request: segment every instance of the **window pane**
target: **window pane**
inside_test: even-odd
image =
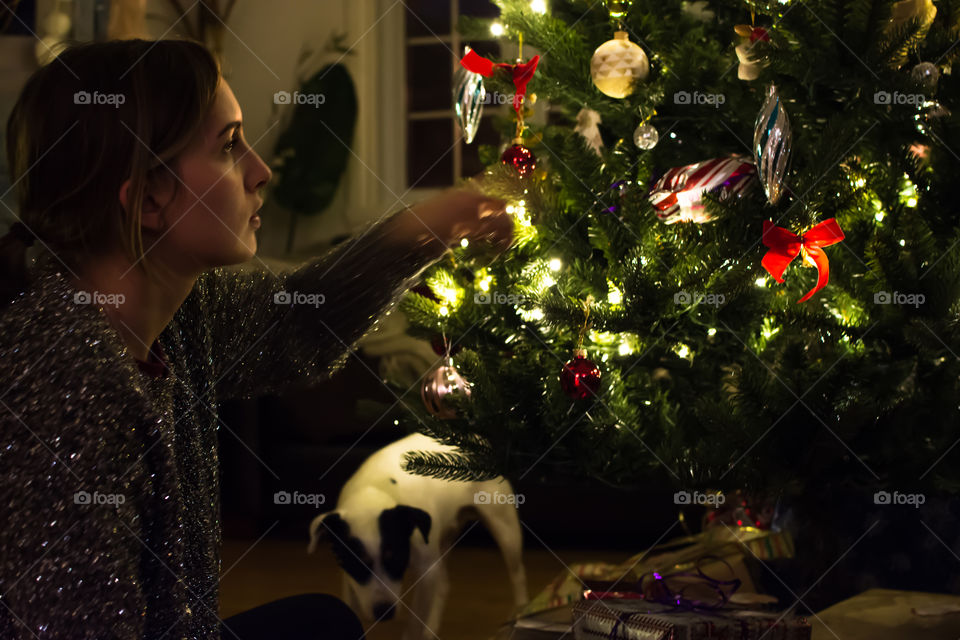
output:
[[[500,16],[500,10],[491,0],[460,0],[459,5],[460,13],[463,15],[494,18]]]
[[[451,33],[450,25],[451,5],[450,0],[405,0],[406,10],[406,31],[407,37],[429,36],[434,34],[442,36]]]
[[[413,120],[408,122],[407,148],[408,186],[422,188],[448,186],[453,183],[453,150],[452,146],[453,124],[449,117],[435,120]]]
[[[500,43],[496,41],[488,41],[469,41],[464,44],[471,47],[476,53],[484,57],[489,58],[497,62],[502,62],[499,60],[500,52]]]
[[[0,32],[4,35],[15,35],[34,36],[33,31],[36,27],[36,0],[23,0],[19,3],[7,1],[0,3],[0,28],[4,28]],[[15,11],[11,12],[14,7]]]
[[[407,47],[407,111],[440,110],[452,110],[452,68],[453,60],[450,51],[446,45],[413,45]]]
[[[493,126],[493,117],[482,117],[474,141],[469,145],[461,140],[462,158],[462,166],[461,177],[470,177],[482,173],[484,166],[479,159],[479,145],[491,145],[498,146],[501,142],[500,132]]]

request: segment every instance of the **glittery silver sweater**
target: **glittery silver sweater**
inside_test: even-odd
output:
[[[48,255],[38,259],[32,286],[0,313],[0,509],[0,639],[219,639],[218,600],[221,544],[217,439],[217,402],[229,397],[253,397],[291,383],[321,380],[343,364],[356,342],[402,294],[435,256],[425,249],[412,250],[391,240],[386,223],[370,227],[323,257],[287,273],[211,271],[202,276],[158,341],[167,368],[162,376],[147,375],[129,353],[97,304],[86,304],[69,283],[64,267]]]

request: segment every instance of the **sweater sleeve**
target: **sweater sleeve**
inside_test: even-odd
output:
[[[6,515],[0,536],[0,637],[19,640],[142,640],[146,602],[141,581],[141,523],[136,506],[137,492],[127,472],[135,457],[118,455],[126,431],[94,391],[62,386],[56,396],[37,401],[37,396],[7,397],[0,409],[0,467],[4,476],[0,489],[0,507]]]
[[[217,397],[250,397],[276,391],[292,383],[317,382],[341,367],[358,340],[369,331],[380,317],[395,305],[424,269],[437,258],[437,251],[426,244],[411,247],[393,239],[389,220],[369,226],[320,258],[312,260],[295,270],[277,273],[264,270],[241,272],[216,269],[206,273],[198,282],[209,338]]]

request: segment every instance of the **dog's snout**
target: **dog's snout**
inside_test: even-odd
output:
[[[395,613],[395,605],[391,603],[379,603],[375,605],[374,604],[373,613],[375,619],[383,621],[392,619]]]

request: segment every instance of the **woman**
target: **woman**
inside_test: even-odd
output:
[[[29,79],[8,120],[8,157],[19,200],[18,221],[0,243],[0,502],[7,517],[0,535],[0,638],[174,638],[363,637],[358,622],[346,606],[331,596],[311,595],[283,601],[222,621],[217,617],[220,537],[216,402],[226,398],[261,395],[291,382],[319,380],[338,368],[350,349],[427,265],[460,239],[490,240],[501,250],[510,244],[512,224],[502,201],[455,189],[371,226],[329,254],[288,273],[227,273],[218,267],[254,258],[262,190],[271,172],[244,139],[240,107],[207,50],[193,42],[127,40],[73,46]]]

